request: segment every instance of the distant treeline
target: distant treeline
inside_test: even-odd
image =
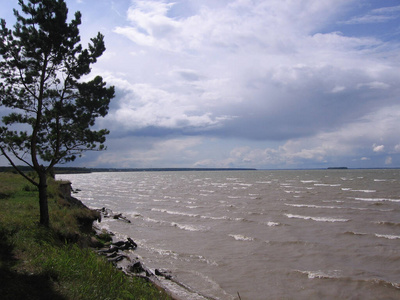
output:
[[[71,168],[65,167],[67,168],[55,168],[54,170],[56,174],[75,173],[82,173],[103,172],[149,172],[172,171],[228,171],[257,170],[250,168]]]
[[[105,172],[145,172],[168,171],[234,171],[253,170],[257,170],[252,168],[99,168],[65,167],[54,167],[54,174],[65,174],[82,173]],[[11,167],[0,166],[0,172],[15,172],[15,170]],[[32,171],[32,169],[26,166],[19,166],[20,170],[24,172]]]
[[[70,167],[56,167],[53,169],[55,174],[68,173],[91,173],[93,169],[84,168]],[[0,172],[10,172],[17,173],[17,172],[13,167],[7,166],[0,166]],[[30,167],[26,166],[18,166],[19,170],[23,172],[29,172],[33,171]]]

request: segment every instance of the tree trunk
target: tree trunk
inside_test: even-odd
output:
[[[48,205],[47,184],[47,176],[46,172],[41,172],[37,175],[39,175],[39,187],[38,185],[39,191],[39,195],[40,215],[40,224],[46,227],[50,226],[49,225],[49,218]]]

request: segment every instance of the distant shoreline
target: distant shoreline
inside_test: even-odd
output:
[[[97,168],[75,167],[54,167],[54,174],[66,174],[85,173],[108,172],[154,172],[177,171],[255,171],[258,169],[252,168]],[[0,166],[0,172],[13,171],[13,167],[4,166]],[[18,167],[25,172],[33,171],[29,167],[23,166]]]
[[[65,167],[67,168],[55,168],[54,170],[56,174],[80,173],[85,173],[106,172],[154,172],[177,171],[254,171],[257,169],[251,168],[71,168]]]
[[[156,172],[179,171],[284,171],[307,170],[369,170],[392,169],[400,169],[399,167],[391,167],[359,168],[338,167],[316,168],[304,168],[282,169],[267,169],[245,168],[98,168],[76,167],[54,167],[54,174],[75,174],[86,173],[109,172]],[[0,172],[13,172],[14,168],[10,166],[0,166]],[[25,172],[29,172],[33,170],[26,166],[19,166],[19,169]]]

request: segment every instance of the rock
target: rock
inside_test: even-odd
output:
[[[102,253],[110,253],[117,252],[121,249],[119,247],[111,246],[107,249],[102,249],[97,252]]]
[[[97,211],[101,213],[103,217],[107,218],[111,218],[123,221],[127,223],[131,223],[131,221],[129,219],[122,215],[122,213],[117,214],[113,214],[112,210],[108,209],[105,207],[102,208],[98,210]]]
[[[120,241],[113,243],[112,244],[112,245],[120,250],[126,250],[135,249],[137,248],[137,244],[130,238],[128,236],[127,241]]]
[[[118,247],[120,247],[124,246],[126,242],[122,241],[119,241],[117,242],[111,244]]]
[[[169,270],[159,269],[155,269],[155,275],[164,277],[165,278],[168,280],[171,280],[172,279],[172,275],[170,271]]]
[[[109,254],[106,255],[107,259],[109,258],[113,258],[117,256],[118,256],[118,251],[114,251],[116,252],[113,252]]]
[[[145,272],[145,270],[142,265],[140,261],[135,261],[127,267],[128,271],[132,272],[133,273],[141,273]]]
[[[132,263],[133,264],[128,265],[127,269],[129,273],[130,272],[136,274],[145,273],[147,278],[154,277],[154,274],[139,261],[137,260]]]
[[[135,249],[137,248],[137,244],[129,237],[127,239],[127,247],[129,247],[129,249]]]
[[[118,255],[112,258],[109,258],[108,261],[111,262],[115,263],[120,261],[126,258],[127,259],[129,258],[125,255]]]
[[[113,219],[116,219],[124,221],[128,223],[131,223],[131,221],[125,217],[120,213],[121,214],[117,214],[113,216]]]

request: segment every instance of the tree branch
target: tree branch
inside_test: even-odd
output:
[[[17,167],[14,163],[12,159],[8,156],[3,147],[0,146],[0,149],[2,153],[6,158],[12,166],[17,172],[31,183],[36,186],[40,185],[32,179],[28,176]]]

